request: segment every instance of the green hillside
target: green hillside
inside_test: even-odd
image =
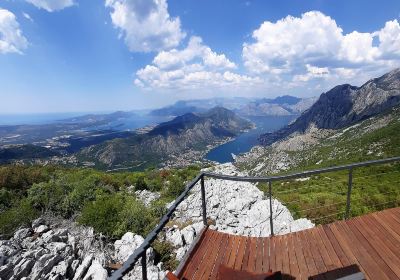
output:
[[[312,144],[303,149],[288,151],[277,150],[279,145],[265,148],[254,160],[238,164],[243,169],[252,170],[273,156],[283,152],[287,156],[286,161],[291,163],[286,170],[279,170],[276,174],[284,174],[375,159],[392,157],[400,155],[400,107],[397,107],[382,114],[341,130],[318,132],[325,135],[317,144]],[[296,217],[307,217],[318,223],[324,223],[343,218],[345,210],[348,181],[348,171],[327,173],[300,179],[278,182],[274,184],[274,195],[288,207]],[[351,215],[354,216],[400,205],[400,163],[389,164],[358,168],[353,171],[353,187],[351,203]],[[266,191],[266,185],[261,184],[260,188]],[[258,174],[266,175],[260,168]]]

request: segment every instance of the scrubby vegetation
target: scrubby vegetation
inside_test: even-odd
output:
[[[0,235],[7,236],[12,234],[16,228],[28,223],[42,213],[49,212],[70,219],[76,219],[79,223],[93,227],[96,231],[104,234],[110,238],[118,238],[126,232],[131,231],[143,235],[148,233],[166,211],[165,204],[176,198],[182,191],[186,182],[196,176],[199,171],[199,167],[193,166],[178,170],[157,170],[151,169],[141,172],[107,173],[90,169],[65,168],[52,166],[48,167],[34,166],[29,167],[9,165],[0,166]],[[140,201],[135,198],[134,190],[146,190],[159,192],[161,196],[159,200],[155,201],[147,207]]]

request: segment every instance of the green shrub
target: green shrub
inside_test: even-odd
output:
[[[121,235],[120,228],[120,214],[123,208],[123,200],[120,195],[105,195],[97,197],[96,201],[91,201],[86,204],[82,210],[81,214],[78,220],[78,222],[84,225],[92,226],[97,232],[101,232],[113,238],[117,238]]]
[[[163,262],[162,269],[164,270],[175,271],[179,264],[179,263],[176,259],[176,255],[173,250],[175,248],[169,242],[156,240],[156,241],[153,242],[152,246],[155,252],[155,263]]]
[[[184,190],[185,189],[185,185],[183,179],[180,177],[176,175],[171,175],[173,176],[169,176],[169,183],[166,194],[168,197],[175,198],[181,194]]]
[[[136,200],[134,197],[120,193],[114,194],[100,195],[93,201],[87,203],[84,207],[78,220],[82,224],[92,226],[97,232],[101,232],[106,235],[112,238],[118,238],[129,231],[142,235],[146,235],[153,224],[153,219],[146,207],[141,202]]]
[[[13,235],[14,231],[19,227],[24,226],[29,226],[32,220],[38,217],[38,213],[39,214],[35,208],[33,208],[29,201],[25,199],[23,199],[15,206],[1,213],[0,214],[0,234],[6,236],[4,237],[9,237]]]

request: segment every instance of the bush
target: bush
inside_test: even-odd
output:
[[[13,235],[14,231],[19,227],[24,226],[29,226],[32,220],[38,217],[39,212],[38,214],[37,210],[32,207],[28,200],[22,199],[19,204],[1,213],[0,214],[0,234],[6,236],[4,237],[9,237]]]
[[[152,224],[152,218],[145,206],[141,202],[136,200],[134,197],[118,193],[119,194],[103,195],[98,196],[95,201],[89,202],[84,207],[78,220],[82,224],[92,226],[97,232],[101,232],[106,235],[112,238],[119,238],[128,231],[143,235],[146,235]]]
[[[175,248],[169,242],[156,240],[156,241],[153,242],[152,246],[155,252],[155,263],[163,262],[162,269],[164,270],[175,271],[179,264],[179,263],[176,259],[176,255],[173,250]]]
[[[60,214],[62,214],[61,209],[64,196],[64,191],[62,187],[57,182],[51,181],[53,182],[44,182],[33,185],[28,191],[28,200],[32,206],[39,210],[43,212],[50,211]]]
[[[185,189],[185,185],[183,179],[180,177],[176,175],[174,175],[169,177],[169,183],[166,195],[167,195],[168,197],[175,198],[181,194],[184,190]]]

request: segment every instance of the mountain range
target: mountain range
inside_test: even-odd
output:
[[[260,142],[265,145],[269,145],[294,133],[303,133],[308,129],[313,126],[319,129],[339,129],[354,124],[384,111],[400,103],[400,69],[396,69],[378,78],[372,79],[368,81],[360,87],[353,86],[348,84],[339,85],[322,94],[317,101],[291,124],[275,132],[264,134],[260,136]]]
[[[201,160],[207,148],[237,135],[243,131],[252,128],[252,124],[248,121],[238,116],[234,112],[222,107],[216,107],[204,113],[188,113],[177,117],[170,121],[159,124],[147,133],[139,134],[121,139],[115,139],[85,148],[77,155],[81,162],[93,162],[97,166],[104,168],[122,168],[136,166],[153,166],[173,160],[175,165],[183,165],[188,161],[192,162],[196,160]]]
[[[277,116],[298,115],[307,109],[316,101],[317,97],[305,98],[301,98],[285,95],[273,99],[265,98],[258,99],[252,98],[234,97],[236,98],[217,98],[193,100],[185,100],[179,101],[171,105],[151,111],[150,114],[157,116],[178,116],[187,113],[195,113],[204,112],[214,107],[218,106],[226,108],[231,110],[242,116]]]

